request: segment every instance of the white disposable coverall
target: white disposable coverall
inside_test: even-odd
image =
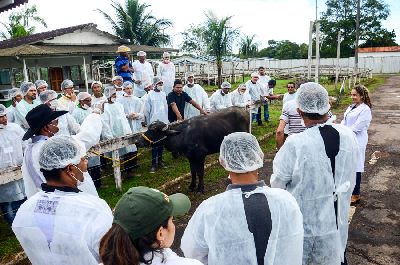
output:
[[[85,120],[81,127],[81,131],[76,135],[71,136],[85,145],[86,150],[88,150],[94,145],[98,143],[100,138],[100,134],[102,130],[102,125],[100,115],[92,113]],[[25,151],[24,159],[23,160],[21,169],[24,182],[26,196],[29,198],[41,190],[39,185],[38,187],[33,180],[31,173],[28,169],[27,160],[26,162],[28,147]],[[44,139],[38,141],[30,144],[32,153],[32,166],[42,182],[46,182],[45,178],[40,170],[39,162],[40,150],[44,143],[47,137],[43,137]],[[81,190],[88,193],[93,195],[98,196],[97,192],[92,179],[88,173],[84,171],[84,179],[83,184],[78,188]]]
[[[246,93],[240,94],[237,88],[236,90],[230,93],[232,104],[233,106],[244,107],[245,107],[251,103],[251,98],[249,94],[245,92]]]
[[[196,210],[189,222],[187,226],[181,241],[181,248],[185,256],[199,260],[205,264],[216,264],[221,265],[242,264],[257,265],[256,251],[253,234],[249,231],[244,208],[241,189],[233,189],[212,197],[204,201]],[[272,189],[265,186],[257,188],[248,195],[249,196],[254,193],[264,193],[267,198],[271,214],[272,227],[264,259],[265,265],[301,265],[302,260],[303,236],[302,216],[298,206],[292,195],[285,191],[280,189]]]
[[[12,105],[7,108],[7,119],[9,123],[15,123],[16,117],[14,116],[16,116],[15,112],[17,111],[15,106],[14,108],[14,106],[12,106]]]
[[[355,183],[355,176],[358,153],[356,139],[350,129],[342,125],[330,124],[339,132],[340,138],[339,152],[335,159],[335,182],[333,178],[330,160],[326,155],[325,146],[319,130],[320,125],[309,128],[300,133],[291,135],[275,156],[273,163],[273,173],[271,177],[271,187],[279,187],[288,190],[296,199],[302,212],[304,220],[304,251],[303,264],[308,264],[311,259],[311,264],[318,264],[335,265],[343,261],[348,235],[348,215],[350,204],[350,199]],[[335,218],[334,202],[337,197],[338,204],[338,214]],[[336,226],[336,218],[338,225],[338,230]]]
[[[92,103],[91,101],[92,106],[93,106],[98,103],[105,102],[107,101],[107,99],[103,94],[100,98],[99,96],[98,98],[93,95],[92,94],[91,100],[92,98]]]
[[[141,61],[135,60],[132,66],[134,70],[134,74],[133,77],[134,81],[140,80],[142,82],[139,84],[134,83],[134,95],[140,98],[146,94],[146,92],[144,89],[146,85],[147,84],[151,84],[153,80],[154,76],[153,68],[149,62],[145,61],[144,60],[144,63],[139,62]]]
[[[262,95],[264,96],[268,96],[273,94],[273,88],[269,88],[268,83],[271,78],[267,75],[261,76],[260,74],[258,81],[258,82],[261,86]]]
[[[175,67],[173,63],[171,62],[167,63],[161,62],[159,65],[159,76],[162,78],[163,82],[164,91],[166,94],[167,95],[171,92],[172,92],[174,80],[175,80]]]
[[[71,114],[72,114],[76,106],[76,102],[74,101],[73,101],[64,95],[62,95],[58,100],[57,98],[58,104],[57,110],[63,110],[67,111]]]
[[[184,93],[185,92],[197,103],[206,111],[210,111],[210,102],[207,94],[203,88],[198,84],[194,84],[194,86],[190,88],[186,84],[183,88]],[[197,109],[191,104],[186,102],[185,104],[184,113],[184,117],[185,119],[189,119],[195,116],[199,116],[201,112]]]
[[[153,122],[154,121],[158,120],[167,124],[169,123],[168,116],[168,107],[166,98],[166,94],[162,91],[158,92],[151,90],[147,95],[144,101],[144,111],[147,123],[149,124]]]
[[[59,117],[58,120],[58,124],[59,132],[55,135],[73,135],[77,134],[80,130],[80,126],[79,123],[77,123],[73,116],[70,113],[66,113],[66,114]]]
[[[5,169],[9,167],[13,167],[21,165],[23,158],[23,148],[25,147],[25,143],[22,140],[24,133],[23,129],[19,125],[12,123],[8,123],[4,129],[0,129],[0,169]],[[23,181],[22,178],[18,180],[12,181],[4,184],[0,184],[0,203],[5,202],[9,202],[22,200],[25,196]]]
[[[123,107],[126,116],[130,127],[132,132],[133,133],[140,132],[142,129],[142,124],[141,124],[144,120],[144,106],[142,100],[133,95],[129,96],[126,95],[118,99],[118,101]],[[135,118],[133,119],[128,116],[132,114],[136,114]]]
[[[13,231],[28,257],[30,261],[33,265],[77,264],[96,265],[99,263],[99,243],[104,234],[108,231],[112,224],[113,216],[110,208],[105,201],[95,196],[82,192],[77,193],[73,192],[64,192],[56,190],[53,192],[47,192],[41,191],[37,193],[23,204],[18,211],[12,226]]]
[[[367,133],[370,123],[372,119],[371,110],[367,104],[363,103],[357,107],[352,110],[353,104],[349,106],[344,114],[344,118],[341,123],[342,124],[348,127],[355,133],[358,145],[359,151],[359,159],[357,165],[356,172],[364,172],[364,168],[366,147],[368,142],[368,133]]]
[[[221,89],[218,89],[218,90],[214,92],[210,98],[210,99],[211,112],[216,112],[221,110],[232,106],[232,104],[231,97],[229,93],[224,95],[221,94]]]
[[[29,126],[25,118],[28,112],[34,108],[35,107],[39,105],[35,100],[32,104],[30,104],[23,99],[18,103],[16,107],[15,118],[15,123],[19,125],[20,125],[26,132],[29,127]]]

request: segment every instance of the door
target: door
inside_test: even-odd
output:
[[[61,91],[61,90],[60,86],[63,80],[63,73],[62,68],[58,67],[59,68],[49,68],[49,80],[51,84],[51,88],[55,91]]]

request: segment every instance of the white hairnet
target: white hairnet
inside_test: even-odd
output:
[[[316,113],[320,115],[324,115],[328,112],[330,108],[329,99],[328,93],[324,87],[319,84],[312,82],[308,82],[301,85],[297,91],[297,95],[296,99],[298,108],[302,111],[306,113]]]
[[[22,82],[20,86],[20,89],[23,96],[25,96],[31,88],[35,88],[36,91],[36,86],[31,82]]]
[[[83,100],[87,98],[89,98],[92,96],[87,92],[80,92],[77,96],[77,100],[79,101]]]
[[[170,57],[170,53],[166,52],[163,53],[163,58]]]
[[[236,132],[224,137],[223,141],[220,148],[220,153],[219,160],[222,166],[228,171],[238,173],[244,173],[253,171],[258,169],[263,166],[263,161],[264,155],[261,149],[255,136],[251,134],[244,132]]]
[[[47,90],[42,92],[39,94],[39,96],[41,103],[45,104],[46,103],[51,100],[56,99],[58,95],[55,91],[51,90]]]
[[[253,72],[251,75],[251,77],[259,77],[259,73],[257,72]]]
[[[2,104],[0,104],[0,116],[3,116],[7,114],[7,108]]]
[[[189,79],[187,78],[189,77],[193,77],[194,79],[194,73],[192,72],[189,72],[185,73],[185,80]]]
[[[45,170],[62,169],[71,164],[76,165],[80,163],[81,158],[85,156],[86,152],[85,148],[80,143],[70,136],[61,135],[49,138],[43,145],[40,152],[39,158],[39,162],[40,168]]]
[[[238,87],[238,89],[247,89],[246,85],[242,83],[242,85],[241,83]]]
[[[137,56],[146,56],[146,52],[142,51],[138,51],[140,52],[137,52]]]
[[[46,81],[44,80],[36,80],[35,83],[36,87],[38,88],[42,86],[44,86],[48,87],[48,85]]]
[[[112,82],[116,80],[120,80],[123,81],[123,78],[122,77],[117,75],[118,76],[114,76],[112,79]]]
[[[153,79],[153,84],[156,84],[164,81],[163,80],[161,77],[157,76],[156,75]]]
[[[64,79],[62,83],[61,84],[61,88],[62,90],[66,88],[70,88],[74,86],[73,82],[71,80],[67,79],[65,81]]]
[[[104,95],[107,99],[112,97],[112,95],[116,93],[116,88],[112,86],[107,86],[104,90]]]
[[[103,84],[99,81],[93,81],[91,85],[91,87],[92,89],[94,85],[97,84],[99,84],[102,88]]]
[[[231,84],[229,82],[225,81],[221,84],[221,88],[231,88]]]
[[[128,81],[125,81],[122,86],[124,89],[128,87],[132,87],[133,89],[133,85],[132,82]]]
[[[23,95],[20,89],[18,88],[13,88],[9,90],[8,93],[8,98],[11,99],[15,98],[17,95],[21,95],[21,96]]]

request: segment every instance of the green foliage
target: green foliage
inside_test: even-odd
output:
[[[162,46],[171,42],[171,37],[163,32],[165,29],[172,26],[172,22],[170,20],[162,18],[158,19],[146,10],[151,6],[146,4],[140,4],[138,0],[126,0],[124,5],[123,5],[116,1],[112,1],[111,5],[114,9],[116,18],[115,20],[107,13],[99,9],[97,9],[111,25],[116,35],[123,39],[127,39],[132,43],[137,45]]]
[[[304,43],[299,45],[299,44],[286,40],[281,41],[269,40],[268,43],[268,47],[261,50],[260,51],[257,56],[260,57],[266,57],[278,59],[298,59],[307,58],[308,54],[308,45]]]
[[[200,24],[201,25],[197,25],[191,24],[188,29],[181,33],[183,40],[181,47],[180,47],[182,51],[190,53],[197,55],[197,56],[206,54],[207,50],[207,46],[203,38],[205,30],[205,26]]]
[[[10,14],[8,23],[1,23],[5,29],[5,31],[0,32],[0,38],[4,39],[8,39],[21,37],[30,35],[35,32],[35,26],[32,25],[32,23],[37,23],[47,27],[46,21],[37,15],[37,11],[36,4],[30,7],[26,6],[22,10],[18,12],[14,12]]]
[[[259,43],[258,42],[254,42],[255,37],[254,33],[252,36],[245,35],[241,38],[240,42],[239,55],[241,58],[246,58],[253,57],[257,56]]]
[[[369,39],[359,46],[362,47],[376,47],[393,46],[397,46],[399,45],[395,42],[396,36],[396,34],[394,30],[393,30],[390,32],[385,29],[381,29],[383,30],[374,37],[370,39]]]
[[[322,42],[321,49],[321,57],[336,57],[337,36],[339,31],[342,31],[341,54],[342,57],[351,57],[354,53],[356,29],[356,1],[348,0],[327,0],[326,3],[327,8],[326,12],[322,12],[321,21]],[[361,0],[360,5],[360,42],[366,42],[367,46],[373,45],[382,46],[395,43],[395,36],[394,31],[391,33],[384,29],[381,22],[389,16],[389,9],[383,0]]]

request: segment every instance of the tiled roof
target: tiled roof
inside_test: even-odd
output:
[[[400,46],[389,46],[387,47],[377,47],[359,48],[358,51],[359,53],[363,53],[380,52],[400,52]]]
[[[6,0],[0,0],[0,13],[1,13],[8,10],[18,6],[24,4],[28,2],[28,0],[15,0],[11,3],[7,4],[5,3],[10,1]]]
[[[34,34],[27,36],[13,39],[5,40],[0,42],[0,49],[17,47],[21,45],[28,44],[36,43],[52,38],[66,34],[71,33],[77,30],[81,30],[85,28],[92,29],[96,30],[102,33],[110,36],[118,40],[122,43],[125,41],[115,36],[106,32],[101,31],[97,29],[97,25],[92,23],[87,23],[89,24],[85,24],[64,28],[58,29],[50,31]]]

